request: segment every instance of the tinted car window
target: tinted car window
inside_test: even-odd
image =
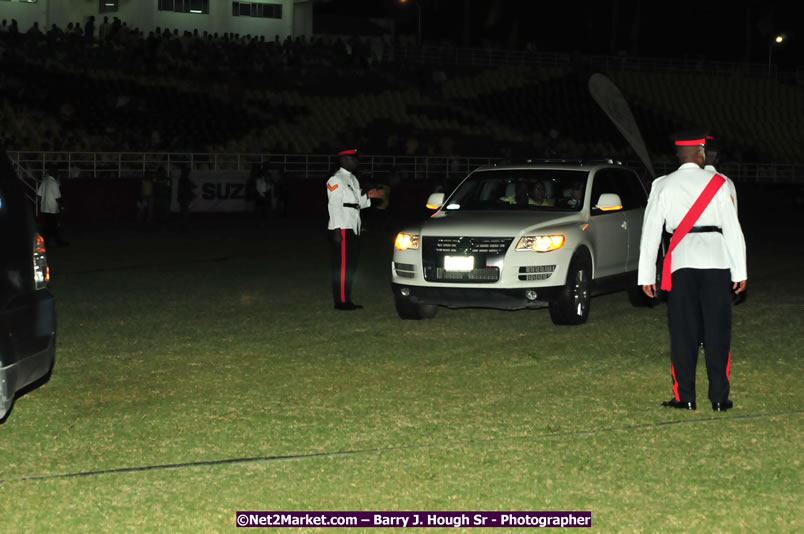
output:
[[[577,211],[582,208],[587,178],[587,171],[538,169],[531,170],[505,170],[479,171],[469,176],[450,197],[445,205],[445,210],[505,210],[566,210]]]
[[[621,196],[625,210],[644,208],[647,204],[647,197],[644,189],[637,175],[631,172],[624,170],[614,170],[615,174],[617,175],[618,183],[622,191]]]
[[[643,188],[636,175],[628,171],[617,169],[604,169],[597,172],[594,177],[592,189],[592,204],[596,204],[601,194],[606,193],[614,193],[620,196],[624,211],[641,208],[646,206],[647,199]]]

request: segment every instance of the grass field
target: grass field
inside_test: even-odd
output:
[[[403,322],[396,317],[389,288],[390,235],[366,234],[354,299],[366,308],[349,314],[332,311],[328,283],[328,251],[320,231],[295,224],[257,231],[207,223],[205,228],[188,232],[72,231],[72,247],[49,251],[59,320],[57,362],[50,382],[21,397],[0,431],[0,524],[5,532],[95,531],[215,532],[233,529],[236,510],[588,510],[597,532],[799,532],[804,530],[802,491],[804,299],[801,282],[804,254],[779,249],[786,236],[749,230],[749,298],[734,314],[732,393],[736,409],[721,415],[708,410],[704,364],[699,364],[699,409],[695,412],[662,409],[659,403],[671,396],[665,307],[633,309],[622,292],[594,299],[588,325],[557,328],[546,311],[441,310],[433,321]]]

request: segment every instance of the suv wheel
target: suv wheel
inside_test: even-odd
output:
[[[550,315],[554,324],[561,325],[575,325],[585,323],[588,318],[590,306],[591,278],[591,261],[587,252],[583,251],[576,254],[570,264],[566,283],[560,294],[549,305]]]
[[[397,313],[401,319],[421,320],[422,319],[432,319],[436,314],[438,310],[438,306],[436,305],[414,303],[407,299],[398,295],[395,295],[395,302]]]

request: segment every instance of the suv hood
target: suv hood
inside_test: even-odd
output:
[[[543,228],[554,228],[561,225],[578,224],[585,222],[583,212],[513,212],[491,211],[485,212],[474,211],[470,212],[440,212],[423,223],[421,230],[421,236],[464,236],[469,235],[489,237],[512,237]]]

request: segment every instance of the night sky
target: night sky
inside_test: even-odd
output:
[[[650,2],[643,0],[615,0],[588,4],[568,1],[548,2],[533,0],[408,0],[408,5],[401,5],[399,0],[332,0],[317,5],[316,12],[358,16],[391,18],[395,20],[398,33],[416,34],[417,15],[416,1],[421,6],[423,39],[428,44],[446,43],[475,47],[485,45],[521,49],[530,41],[538,51],[612,55],[625,54],[634,56],[739,61],[767,64],[770,42],[777,33],[786,34],[786,42],[773,46],[772,63],[790,71],[800,64],[804,47],[792,23],[801,19],[794,14],[798,3],[775,1],[730,2],[718,0],[695,3]]]

